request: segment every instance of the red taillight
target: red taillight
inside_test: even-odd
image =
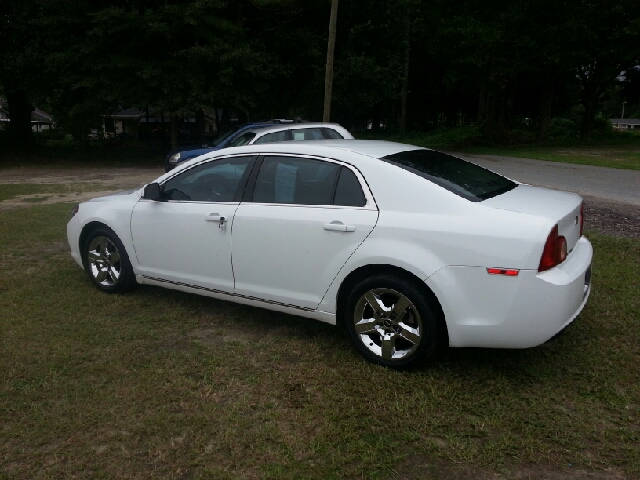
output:
[[[580,236],[584,235],[583,234],[584,224],[584,203],[581,204],[579,223],[580,225]]]
[[[555,225],[549,235],[545,244],[538,271],[540,272],[548,270],[563,262],[567,256],[567,243],[565,237],[558,234],[558,225]]]

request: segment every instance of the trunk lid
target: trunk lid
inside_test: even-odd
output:
[[[558,225],[559,235],[566,237],[568,251],[572,250],[580,237],[580,213],[582,198],[577,194],[521,184],[515,188],[498,196],[483,201],[482,205],[494,208],[524,213],[546,218]]]

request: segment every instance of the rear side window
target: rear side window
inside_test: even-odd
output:
[[[305,140],[321,140],[325,139],[321,128],[307,128],[305,129],[299,129],[291,130],[292,140],[296,141]]]
[[[361,207],[365,206],[366,200],[360,184],[355,174],[348,168],[343,166],[340,171],[339,177],[336,189],[334,205]]]
[[[418,175],[470,201],[477,202],[491,198],[513,189],[517,186],[515,182],[474,164],[440,152],[429,150],[410,150],[383,157],[382,159]]]
[[[256,140],[253,144],[260,144],[287,141],[286,134],[286,130],[277,132],[266,134]]]
[[[344,137],[336,131],[330,128],[322,128],[322,131],[326,139],[343,139]]]
[[[263,162],[257,177],[252,200],[253,202],[307,205],[332,205],[333,196],[336,183],[336,179],[340,166],[335,164],[312,159],[291,157],[266,157]]]

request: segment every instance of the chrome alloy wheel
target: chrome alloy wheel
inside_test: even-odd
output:
[[[121,272],[121,260],[120,255],[116,247],[111,240],[103,236],[97,236],[90,242],[87,253],[87,259],[89,266],[90,273],[98,284],[108,287],[114,286],[118,282]]]
[[[422,341],[423,327],[418,310],[406,296],[394,290],[385,288],[371,289],[363,295],[357,303],[354,312],[355,331],[363,345],[376,356],[388,361],[395,361],[404,359],[414,353]]]

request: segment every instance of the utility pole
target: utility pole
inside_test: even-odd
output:
[[[323,115],[323,122],[330,122],[330,115],[332,96],[333,74],[334,52],[335,48],[336,26],[337,18],[338,0],[332,0],[330,18],[326,68],[325,81],[325,91]]]
[[[622,114],[621,119],[624,119],[624,107],[626,103],[626,101],[623,101],[622,104]]]

